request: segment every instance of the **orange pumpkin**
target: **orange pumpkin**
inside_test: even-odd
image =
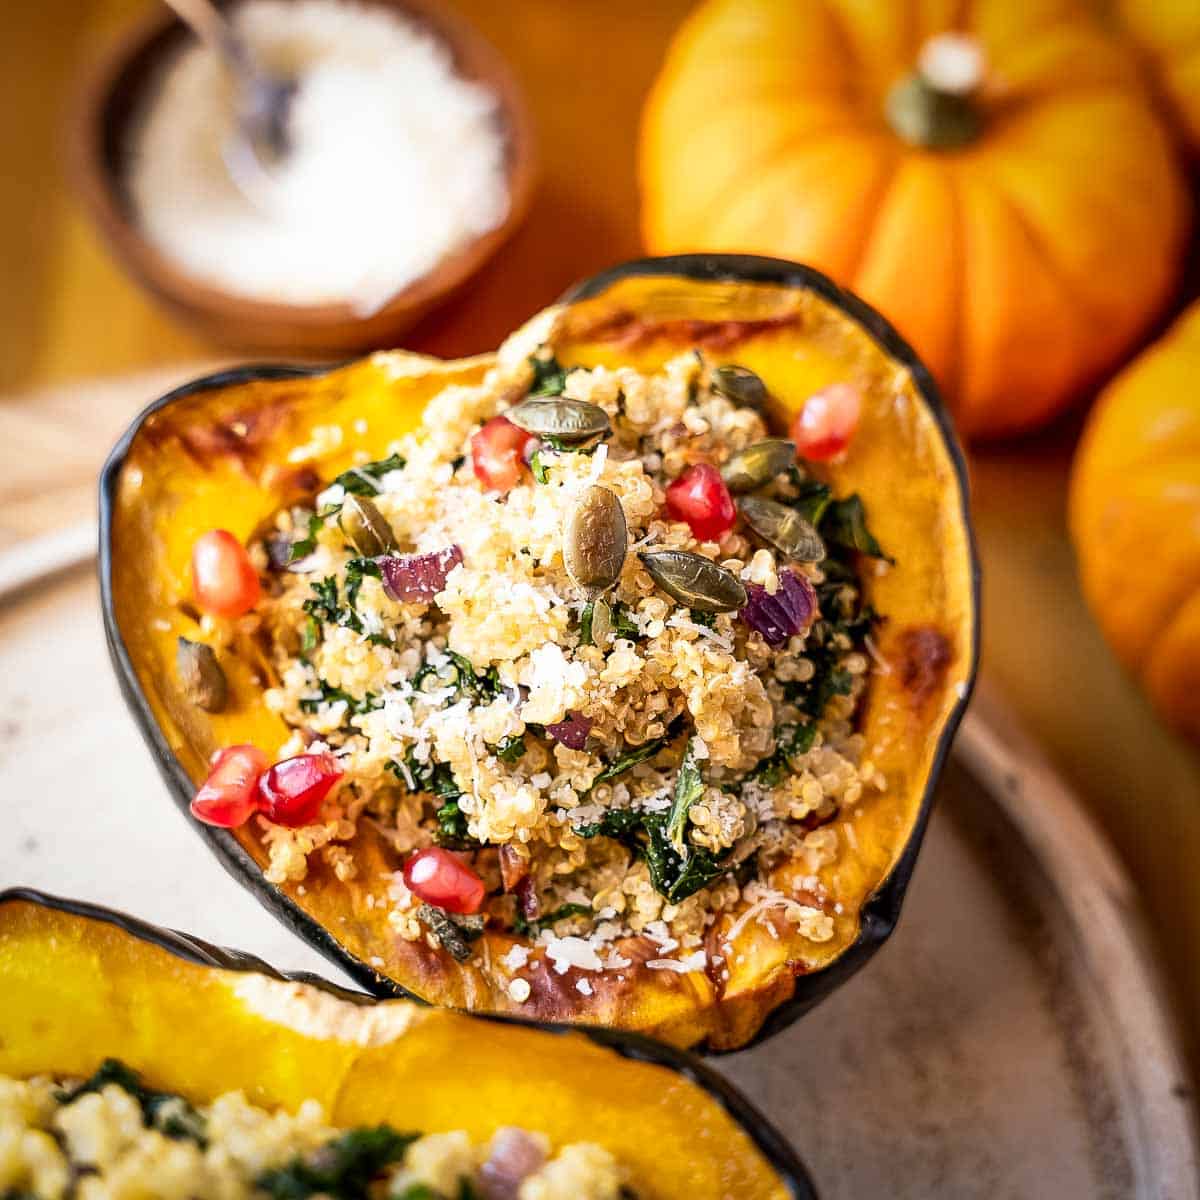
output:
[[[966,434],[997,435],[1026,430],[1047,420],[1117,363],[1159,313],[1176,286],[1189,220],[1185,188],[1165,130],[1144,90],[1132,55],[1084,6],[1065,0],[888,1],[706,0],[677,34],[644,115],[640,156],[644,238],[654,252],[725,250],[768,253],[811,263],[860,294],[892,319],[937,375]],[[957,34],[947,34],[960,11],[966,20]]]
[[[1187,147],[1193,155],[1200,157],[1200,3],[1191,0],[1106,0],[1115,17],[1142,53],[1154,84]]]
[[[1160,342],[1147,351],[1108,387],[1091,415],[1077,453],[1070,494],[1071,525],[1084,591],[1093,613],[1119,658],[1138,678],[1165,719],[1184,734],[1200,741],[1200,388],[1200,302],[1186,312]]]

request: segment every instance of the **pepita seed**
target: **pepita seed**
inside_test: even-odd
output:
[[[766,439],[753,444],[734,454],[722,468],[721,475],[731,492],[738,493],[753,491],[764,486],[796,462],[796,446],[794,442],[783,439]]]
[[[734,611],[744,607],[748,598],[745,587],[734,574],[704,556],[685,550],[659,550],[642,552],[639,556],[644,567],[658,586],[678,602],[690,608],[711,613]]]
[[[395,551],[398,547],[394,532],[390,524],[370,498],[349,493],[343,502],[339,518],[339,526],[361,556],[375,557]]]
[[[737,502],[740,513],[752,530],[794,561],[805,563],[817,563],[825,558],[825,546],[815,527],[794,509],[776,501],[756,496],[745,496]]]
[[[607,413],[597,405],[583,401],[568,399],[524,400],[502,414],[518,427],[535,436],[555,438],[568,443],[582,442],[611,432],[611,424]]]
[[[593,604],[591,630],[592,645],[602,648],[607,647],[612,631],[612,607],[602,598],[597,598]]]
[[[762,379],[752,371],[740,365],[729,364],[713,368],[710,377],[710,384],[713,390],[739,406],[762,411],[768,406],[768,392]]]
[[[628,540],[626,518],[619,498],[608,488],[593,484],[585,490],[567,515],[563,533],[563,556],[566,569],[572,580],[579,586],[594,592],[601,592],[613,585],[619,577],[626,557]]]
[[[187,701],[206,711],[214,713],[224,710],[228,700],[228,686],[226,676],[213,650],[209,645],[179,637],[177,643],[176,667]]]

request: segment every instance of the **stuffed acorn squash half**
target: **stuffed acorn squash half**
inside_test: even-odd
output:
[[[100,908],[15,889],[0,898],[0,1195],[55,1200],[67,1196],[123,1195],[358,1200],[643,1200],[689,1195],[714,1200],[807,1200],[814,1195],[803,1168],[782,1138],[728,1083],[682,1052],[614,1031],[573,1032],[516,1021],[480,1019],[398,1001],[375,1002],[308,976],[287,979],[257,960]]]
[[[173,791],[225,865],[289,923],[376,993],[406,993],[449,1007],[633,1029],[676,1044],[729,1050],[789,1021],[848,976],[891,931],[917,851],[937,774],[972,683],[976,656],[977,584],[959,453],[925,372],[881,318],[812,271],[767,259],[687,257],[628,264],[591,281],[516,332],[496,354],[451,363],[387,352],[332,371],[256,367],[199,380],[150,407],[116,448],[103,477],[102,575],[108,636],[123,687]]]

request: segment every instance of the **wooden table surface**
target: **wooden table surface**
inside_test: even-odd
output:
[[[227,353],[170,323],[118,272],[81,218],[62,177],[59,150],[73,83],[91,53],[152,0],[43,0],[7,8],[0,20],[0,71],[7,84],[0,125],[7,166],[0,174],[0,252],[5,285],[0,291],[0,398],[0,545],[88,515],[95,471],[115,433],[164,381]],[[1200,757],[1166,732],[1111,657],[1082,604],[1064,524],[1066,479],[1078,421],[1069,420],[1046,436],[973,455],[975,510],[984,563],[984,668],[1100,818],[1140,885],[1190,1029],[1194,1065],[1200,1045]],[[412,347],[448,356],[483,350],[578,277],[639,253],[633,168],[638,110],[670,32],[690,5],[687,0],[510,0],[455,0],[510,59],[529,94],[539,137],[544,176],[529,221],[467,295],[425,322],[406,341]],[[77,382],[139,372],[133,387]]]

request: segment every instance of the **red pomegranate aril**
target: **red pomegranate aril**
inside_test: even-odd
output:
[[[246,613],[257,604],[261,593],[259,578],[245,548],[234,535],[225,530],[215,529],[204,534],[194,543],[191,561],[193,594],[197,605],[203,612],[220,617],[235,617]]]
[[[736,509],[729,491],[716,468],[709,464],[700,463],[689,466],[666,488],[666,505],[668,513],[674,520],[686,522],[699,541],[716,541],[734,526],[736,519]]]
[[[814,461],[826,461],[836,458],[845,451],[856,431],[861,417],[862,397],[858,387],[847,383],[835,383],[809,397],[791,426],[791,435],[797,446],[797,453],[802,458]]]
[[[480,911],[486,892],[485,885],[478,875],[454,853],[441,847],[430,847],[416,851],[406,862],[403,869],[405,883],[411,892],[425,902],[455,914],[472,914]]]
[[[191,814],[204,823],[225,828],[233,828],[244,824],[259,806],[258,781],[268,762],[266,755],[254,745],[235,745],[222,750],[215,756],[209,774],[191,801]]]
[[[342,775],[339,765],[329,752],[293,756],[270,767],[260,778],[258,788],[264,815],[273,823],[293,828],[314,824],[318,819],[322,802]]]
[[[487,489],[505,493],[518,484],[526,470],[526,455],[539,440],[500,415],[489,420],[471,438],[472,467],[476,476]]]

